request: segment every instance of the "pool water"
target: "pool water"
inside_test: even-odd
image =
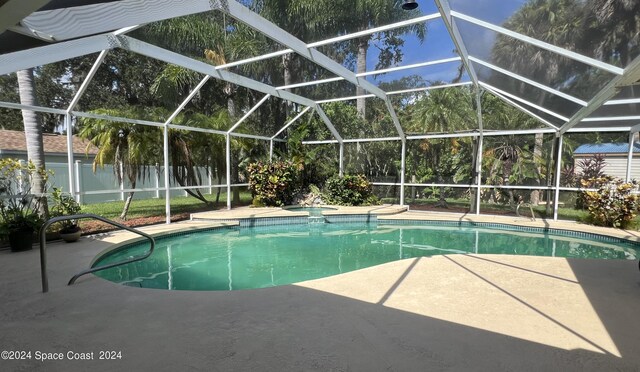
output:
[[[609,259],[634,259],[640,256],[639,247],[631,243],[615,243],[539,233],[531,233],[485,228],[430,226],[410,226],[363,224],[315,224],[311,225],[297,225],[218,229],[159,239],[154,254],[145,260],[98,272],[98,276],[111,281],[137,287],[177,290],[234,290],[277,286],[340,274],[397,260],[416,257],[459,253],[504,254]],[[148,244],[141,243],[108,254],[97,261],[95,267],[143,254],[148,248]]]

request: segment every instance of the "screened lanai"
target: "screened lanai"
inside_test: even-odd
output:
[[[458,207],[455,211],[492,214],[497,210],[482,207],[483,201],[516,200],[546,206],[550,218],[559,219],[559,207],[570,204],[581,186],[572,180],[578,166],[573,156],[574,148],[594,143],[626,143],[623,179],[640,178],[634,171],[634,144],[640,128],[640,42],[637,3],[604,0],[546,1],[450,0],[418,1],[418,9],[403,10],[401,1],[373,1],[375,12],[367,1],[296,2],[295,12],[261,1],[147,0],[91,1],[61,0],[28,2],[7,0],[0,7],[0,76],[35,67],[36,78],[44,66],[88,56],[82,68],[67,69],[54,84],[64,85],[68,96],[48,101],[49,106],[26,104],[8,93],[0,103],[3,125],[21,110],[38,112],[65,129],[67,138],[66,189],[76,197],[129,192],[164,194],[167,224],[171,221],[172,196],[185,191],[224,189],[227,208],[233,208],[232,192],[248,187],[244,177],[234,176],[244,159],[252,156],[270,158],[291,156],[292,137],[311,154],[322,154],[339,173],[366,173],[380,198],[386,202],[420,208],[419,198],[438,198]],[[158,129],[163,151],[158,160],[156,181],[139,186],[82,190],[76,165],[80,150],[73,147],[74,130],[84,119]],[[171,131],[196,132],[220,161],[205,164],[200,182],[174,183]],[[161,95],[156,113],[131,101],[118,105],[94,93],[119,90],[112,80],[93,78],[123,72],[113,60],[145,66],[141,74],[121,77],[134,81],[129,88],[139,95]],[[215,110],[205,110],[207,97],[224,95],[230,119],[215,128],[185,118],[186,112],[212,117]],[[161,79],[177,81],[178,91],[162,90]],[[193,23],[195,15],[222,27]],[[211,41],[200,46],[198,33]],[[426,99],[440,109],[418,104]],[[349,109],[357,116],[344,116]]]

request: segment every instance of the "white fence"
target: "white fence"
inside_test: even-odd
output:
[[[122,185],[118,183],[112,166],[108,165],[101,168],[97,168],[94,174],[91,163],[83,163],[77,160],[74,165],[76,184],[75,192],[77,201],[82,204],[88,204],[112,201],[123,200],[127,197],[127,190],[134,187],[127,181]],[[139,176],[134,189],[151,189],[153,190],[135,191],[134,199],[164,198],[164,190],[156,190],[164,187],[164,166],[151,166],[149,174]],[[64,192],[70,192],[67,163],[47,163],[45,167],[55,173],[50,178],[50,186],[62,188]],[[208,175],[205,167],[197,167],[205,187],[200,189],[202,193],[216,193],[215,184],[226,184],[226,178],[219,182]],[[171,196],[187,196],[186,191],[181,189],[171,190]],[[181,187],[174,182],[170,182],[169,187]]]

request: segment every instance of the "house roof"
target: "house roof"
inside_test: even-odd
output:
[[[624,154],[628,153],[629,147],[628,143],[602,143],[600,144],[584,144],[575,149],[574,155],[587,154]],[[633,153],[640,153],[640,143],[635,142],[633,148]]]
[[[22,131],[4,130],[0,130],[0,150],[9,151],[27,151],[26,144],[25,133]],[[66,135],[43,133],[43,142],[45,154],[58,153],[67,153],[67,139]],[[74,153],[83,154],[86,152],[90,155],[95,155],[99,149],[91,144],[87,150],[88,141],[73,135],[73,143]]]

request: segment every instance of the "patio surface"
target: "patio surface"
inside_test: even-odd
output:
[[[496,255],[450,255],[402,260],[336,276],[275,288],[223,292],[163,291],[122,286],[91,276],[82,277],[75,286],[65,286],[71,275],[87,267],[96,255],[114,244],[134,237],[130,233],[119,232],[84,238],[75,244],[53,243],[48,246],[50,293],[41,293],[38,249],[20,253],[0,252],[0,350],[32,351],[32,360],[0,360],[1,371],[26,370],[60,371],[87,370],[177,371],[200,370],[227,371],[328,371],[512,371],[564,370],[569,371],[640,371],[640,274],[637,261],[615,261]],[[506,223],[536,224],[602,233],[613,231],[568,222],[538,221],[508,217],[467,216],[407,211],[382,218],[477,220]],[[211,222],[189,222],[143,228],[150,233],[218,225]],[[64,353],[62,361],[36,361],[35,352]],[[100,351],[121,351],[121,360],[97,360]],[[67,352],[93,353],[94,360],[67,360]],[[637,232],[616,231],[614,235],[637,239]]]

